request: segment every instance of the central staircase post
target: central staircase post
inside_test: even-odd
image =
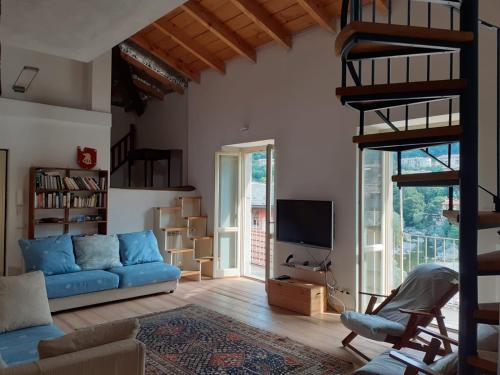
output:
[[[478,295],[477,269],[478,207],[478,4],[478,0],[463,0],[461,10],[461,31],[468,31],[474,33],[474,41],[463,48],[460,57],[460,76],[468,82],[467,88],[460,98],[460,121],[463,131],[460,147],[460,171],[461,175],[460,194],[460,247],[459,252],[460,288],[459,341],[459,375],[473,374],[474,371],[467,362],[468,357],[476,355],[477,347],[477,327],[473,319],[474,311],[477,307]]]

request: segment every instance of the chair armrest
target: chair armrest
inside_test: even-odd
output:
[[[445,342],[448,342],[454,345],[458,346],[459,342],[458,341],[454,339],[431,330],[425,327],[418,327],[416,332],[427,334],[431,336],[439,339]]]
[[[400,308],[399,310],[402,314],[403,313],[414,315],[418,315],[423,317],[434,318],[440,318],[438,317],[445,318],[442,316],[440,316],[431,312],[415,310],[407,309]]]
[[[364,295],[378,297],[386,298],[390,296],[387,295],[377,294],[376,293],[364,292],[359,292],[359,294]]]
[[[416,360],[407,356],[403,353],[398,351],[391,350],[389,354],[391,358],[392,358],[404,364],[408,367],[419,371],[427,375],[441,375],[434,371],[428,366],[424,363]]]

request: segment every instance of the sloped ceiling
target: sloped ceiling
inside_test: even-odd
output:
[[[0,40],[5,44],[81,61],[88,62],[105,52],[181,4],[184,0],[2,0],[2,21],[0,25]]]

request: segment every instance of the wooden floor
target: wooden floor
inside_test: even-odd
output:
[[[356,363],[360,363],[358,359],[342,347],[341,340],[348,333],[340,321],[339,315],[332,313],[321,314],[311,317],[302,316],[279,308],[271,307],[267,304],[267,300],[264,283],[244,278],[224,279],[181,282],[177,290],[172,294],[162,294],[65,312],[56,313],[54,317],[56,324],[66,332],[80,328],[116,320],[169,310],[189,304],[197,304],[229,316],[253,326],[285,336],[302,343]],[[353,342],[356,346],[371,357],[388,348],[382,344],[358,338]]]

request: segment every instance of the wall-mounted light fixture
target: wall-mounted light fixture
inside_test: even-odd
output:
[[[39,71],[39,68],[30,66],[24,66],[12,87],[15,92],[24,93],[27,91]]]

